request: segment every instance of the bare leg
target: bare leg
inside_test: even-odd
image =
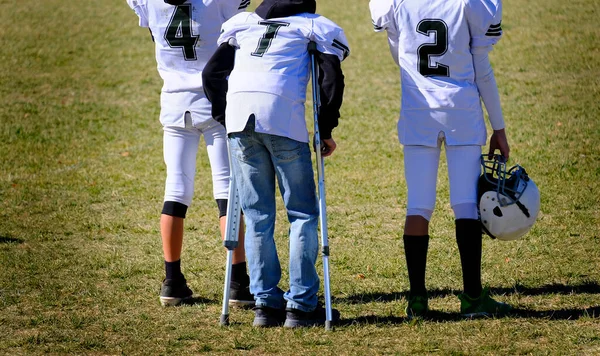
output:
[[[181,257],[183,239],[184,223],[184,219],[180,217],[176,217],[164,214],[162,214],[160,220],[161,236],[162,240],[164,257],[166,262],[173,262],[179,260]]]
[[[244,224],[240,221],[239,233],[238,238],[238,246],[233,252],[233,260],[232,264],[236,264],[240,263],[245,262],[246,258],[245,259],[244,238]],[[222,216],[219,221],[220,225],[220,231],[223,239],[225,235],[226,216]]]

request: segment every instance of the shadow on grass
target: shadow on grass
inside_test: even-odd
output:
[[[594,281],[575,285],[552,284],[538,287],[528,287],[518,284],[510,288],[491,288],[492,295],[511,295],[518,294],[528,296],[535,296],[557,294],[600,294],[600,285]],[[590,306],[592,307],[577,309],[577,308],[540,311],[536,310],[515,308],[508,317],[519,318],[527,318],[553,320],[575,320],[586,317],[596,319],[600,318],[600,306]],[[391,302],[406,298],[409,292],[359,294],[341,298],[335,298],[335,303],[360,304],[374,302]],[[410,322],[406,317],[369,315],[351,319],[343,319],[337,324],[341,326],[380,324],[400,324]],[[424,321],[451,322],[466,320],[458,313],[454,313],[431,310]],[[429,290],[429,298],[444,297],[451,295],[458,295],[462,291],[450,289]]]
[[[206,304],[211,304],[220,303],[217,301],[215,301],[211,299],[200,297],[194,297],[183,300],[180,305],[185,306],[201,305]]]
[[[521,309],[516,308],[505,318],[523,318],[553,320],[577,320],[584,317],[596,319],[600,319],[600,306],[578,309],[565,309],[540,311]],[[410,321],[407,317],[393,316],[384,316],[371,315],[348,319],[343,319],[338,322],[337,326],[368,325],[388,325],[410,323],[417,323],[420,321]],[[422,321],[445,322],[453,322],[469,320],[458,313],[454,313],[431,310]]]
[[[0,244],[9,244],[13,243],[20,244],[24,242],[24,240],[23,239],[15,238],[4,236],[0,236]]]
[[[574,285],[553,284],[537,287],[526,287],[520,284],[514,286],[509,288],[490,288],[491,295],[510,295],[519,294],[527,296],[535,296],[553,294],[600,294],[600,285],[596,282],[588,282],[580,284]],[[388,293],[372,293],[351,295],[347,297],[335,298],[337,302],[352,304],[360,304],[374,302],[390,302],[405,299],[408,295],[408,291]],[[459,290],[444,288],[446,289],[436,289],[428,291],[430,298],[445,297],[451,295],[458,295],[463,291]]]

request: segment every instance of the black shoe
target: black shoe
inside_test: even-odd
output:
[[[286,319],[283,327],[289,328],[308,327],[315,326],[324,325],[326,320],[326,310],[319,304],[316,309],[310,312],[304,312],[300,310],[290,308],[286,309]],[[340,318],[340,314],[338,310],[332,308],[332,323],[337,322]]]
[[[229,306],[245,307],[249,307],[254,306],[255,303],[254,296],[250,293],[248,284],[244,285],[235,281],[231,281],[230,286]]]
[[[254,327],[275,327],[280,326],[284,323],[286,316],[285,310],[263,306],[260,306],[252,308],[255,314],[253,324]]]
[[[188,287],[185,278],[180,279],[165,279],[162,284],[160,294],[160,301],[162,306],[176,306],[180,304],[187,299],[191,298],[193,294],[192,290]]]

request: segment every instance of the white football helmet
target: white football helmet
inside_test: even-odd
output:
[[[530,230],[537,218],[540,208],[540,194],[536,185],[528,175],[523,167],[516,165],[507,171],[504,157],[495,155],[493,160],[488,160],[485,153],[481,158],[483,172],[478,181],[478,205],[480,218],[484,231],[491,237],[506,241],[519,239]]]

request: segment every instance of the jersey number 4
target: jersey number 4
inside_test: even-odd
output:
[[[184,59],[190,61],[197,59],[196,54],[195,47],[199,37],[198,35],[193,35],[191,29],[191,5],[180,5],[176,7],[165,33],[164,38],[171,48],[182,48]]]
[[[432,67],[430,64],[430,57],[435,56],[441,56],[446,53],[448,46],[448,28],[445,22],[439,19],[423,19],[417,26],[417,32],[428,37],[432,33],[434,33],[435,41],[434,43],[425,43],[419,46],[417,51],[418,55],[418,71],[424,76],[449,76],[449,66],[436,62]]]

